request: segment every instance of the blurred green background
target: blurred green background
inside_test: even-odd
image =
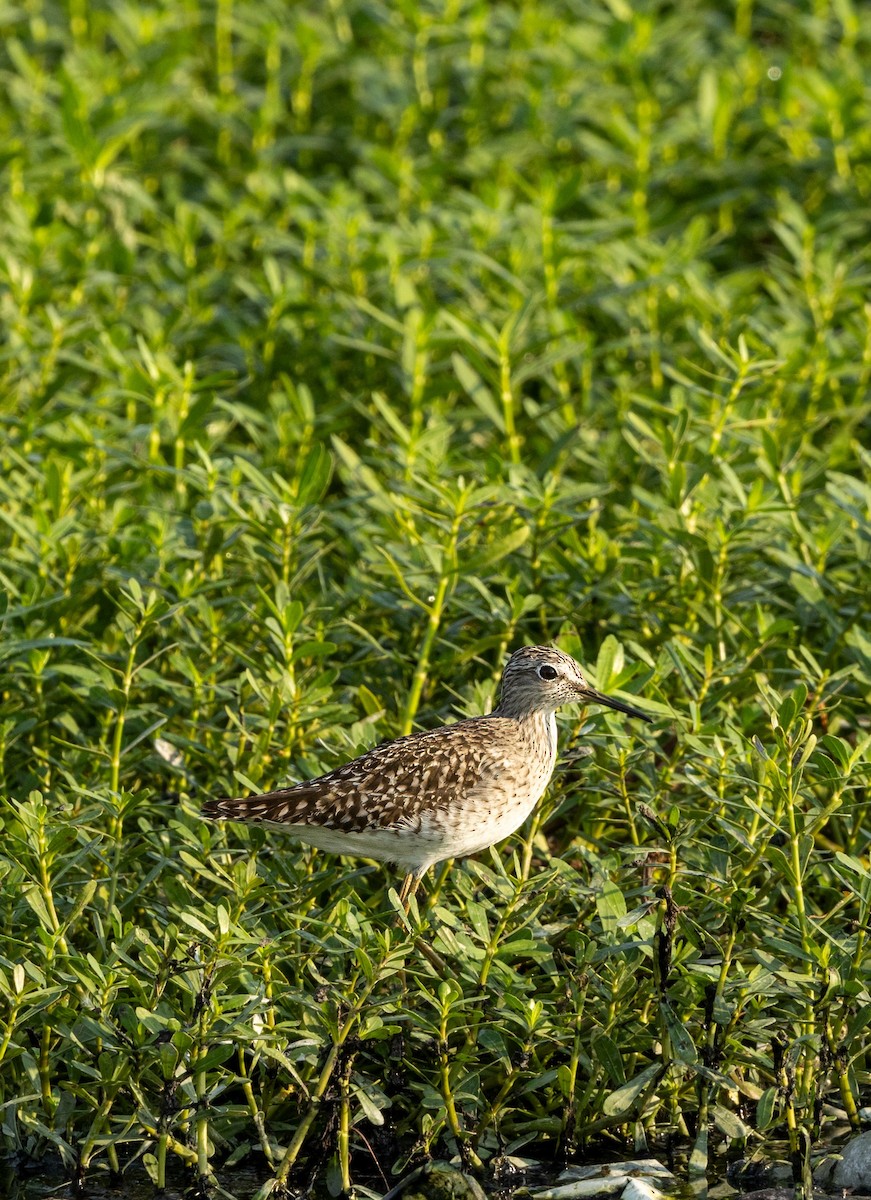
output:
[[[335,1192],[456,1151],[469,1163],[682,1145],[703,1172],[709,1147],[785,1131],[804,1162],[829,1112],[855,1126],[869,1087],[868,703],[871,675],[868,623],[871,119],[871,8],[853,3],[375,3],[369,2],[25,3],[0,11],[0,372],[0,796],[0,1139],[16,1162],[57,1153],[71,1178],[142,1159],[157,1182],[176,1159],[203,1177],[250,1156],[267,1182],[311,1179]],[[658,722],[649,732],[605,715],[563,717],[563,764],[531,827],[476,862],[434,875],[411,931],[392,925],[391,871],[306,850],[273,833],[201,823],[199,802],[324,771],[378,740],[492,707],[504,656],[519,644],[553,639],[582,660],[598,687],[636,693]]]

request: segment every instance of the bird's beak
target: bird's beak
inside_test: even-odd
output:
[[[577,686],[579,700],[588,703],[594,703],[605,706],[634,718],[640,719],[652,723],[652,718],[643,712],[624,703],[601,693],[595,689],[585,684]]]

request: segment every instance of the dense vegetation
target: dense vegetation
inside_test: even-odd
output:
[[[703,1172],[709,1141],[789,1133],[799,1174],[828,1112],[857,1124],[869,1087],[869,559],[868,427],[870,362],[871,8],[845,0],[808,4],[589,0],[283,3],[279,0],[29,0],[0,14],[2,408],[0,553],[0,1138],[9,1155],[58,1153],[74,1178],[144,1158],[156,1181],[175,1159],[232,1183],[227,1163],[260,1155],[268,1180],[386,1188],[409,1164],[458,1152],[472,1165],[520,1151],[542,1159],[684,1141]],[[550,638],[583,661],[600,689],[635,694],[657,721],[647,729],[602,712],[563,715],[561,770],[530,827],[490,853],[432,874],[407,925],[397,921],[391,871],[315,852],[254,828],[203,823],[200,801],[318,773],[383,738],[489,708],[510,649]]]

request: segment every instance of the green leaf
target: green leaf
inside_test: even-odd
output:
[[[616,1043],[611,1037],[604,1033],[597,1033],[591,1040],[591,1049],[594,1056],[603,1067],[611,1084],[621,1085],[626,1082],[622,1059]]]
[[[717,1128],[726,1136],[735,1140],[744,1140],[752,1137],[753,1133],[752,1129],[746,1124],[734,1113],[720,1105],[714,1104],[711,1109],[712,1118]]]
[[[178,914],[180,920],[193,929],[204,936],[210,942],[214,939],[215,930],[209,926],[195,914],[189,911],[183,911]]]
[[[692,1039],[684,1024],[677,1016],[668,1002],[662,1001],[660,1005],[660,1011],[669,1035],[674,1056],[678,1061],[688,1064],[692,1064],[696,1062],[698,1055]]]
[[[489,944],[491,935],[485,908],[480,904],[474,901],[468,901],[466,908],[467,914],[475,932],[480,940],[485,946]]]
[[[775,1121],[779,1114],[779,1107],[778,1103],[779,1089],[775,1087],[768,1087],[759,1098],[756,1109],[756,1126],[761,1131],[770,1127]]]
[[[642,1094],[663,1075],[665,1067],[658,1063],[654,1063],[643,1070],[629,1081],[606,1096],[602,1105],[603,1115],[616,1116],[633,1112]]]
[[[614,677],[622,671],[624,663],[624,654],[622,646],[614,635],[608,635],[600,646],[596,662],[596,679],[599,690],[607,693],[608,689],[613,685]]]
[[[358,698],[363,709],[367,716],[377,716],[384,712],[385,707],[382,701],[368,688],[366,684],[359,684],[357,691]]]
[[[524,525],[517,528],[495,542],[485,547],[474,555],[469,562],[468,570],[478,572],[491,567],[505,558],[515,553],[530,538],[531,530],[529,526]]]
[[[324,445],[316,443],[312,448],[306,458],[299,476],[298,491],[298,500],[301,505],[310,505],[318,503],[323,497],[329,484],[333,466],[332,456]]]
[[[627,911],[625,899],[619,887],[608,879],[603,885],[601,890],[596,897],[596,906],[604,931],[610,934],[616,934],[621,919],[625,916]]]
[[[22,891],[23,898],[36,915],[43,929],[51,934],[55,934],[55,927],[47,906],[45,898],[41,889],[38,884],[29,884]]]
[[[374,1125],[379,1126],[383,1125],[385,1120],[381,1107],[363,1086],[355,1085],[352,1090],[359,1103],[365,1118]],[[387,1097],[382,1097],[382,1103]],[[389,1107],[389,1101],[387,1101],[387,1107]]]
[[[455,373],[462,387],[482,414],[504,435],[506,431],[504,415],[490,390],[479,375],[463,356],[455,351],[451,356],[451,362]]]

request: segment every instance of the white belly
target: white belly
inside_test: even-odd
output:
[[[357,832],[340,831],[314,825],[301,825],[272,822],[263,822],[305,843],[334,854],[349,855],[397,864],[403,871],[421,873],[434,863],[451,856],[453,852],[441,853],[442,840],[435,828],[418,831],[374,828]]]

